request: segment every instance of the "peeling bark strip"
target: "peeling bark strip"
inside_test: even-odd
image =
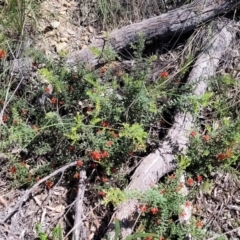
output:
[[[147,156],[133,174],[131,182],[127,188],[129,190],[134,190],[144,191],[148,189],[159,181],[159,179],[176,168],[176,164],[174,155],[176,154],[183,153],[187,148],[189,141],[188,137],[190,131],[193,126],[193,116],[189,113],[180,113],[176,114],[174,123],[162,144],[155,152]],[[188,83],[196,86],[193,92],[196,96],[201,96],[206,92],[207,86],[207,79],[215,75],[216,68],[217,68],[222,55],[228,48],[236,36],[236,32],[230,24],[225,22],[215,22],[213,25],[213,36],[207,48],[199,56],[188,79]],[[121,223],[121,229],[122,239],[124,239],[132,233],[135,221],[138,214],[137,207],[139,203],[135,200],[129,200],[128,202],[124,203],[118,208],[113,217],[119,219]],[[114,224],[112,221],[107,232],[111,240],[114,239]]]
[[[79,64],[87,63],[91,66],[96,66],[99,62],[99,57],[92,53],[91,48],[98,48],[101,52],[103,48],[107,46],[117,51],[127,46],[131,43],[137,41],[139,33],[142,33],[145,37],[148,40],[154,37],[164,38],[179,34],[183,34],[192,30],[198,26],[198,25],[210,20],[219,15],[229,11],[240,4],[240,0],[195,0],[194,2],[156,17],[141,21],[141,22],[126,26],[120,29],[115,30],[109,34],[105,42],[103,38],[99,39],[100,38],[95,39],[89,47],[76,52],[69,56],[67,60],[67,66],[73,66]]]

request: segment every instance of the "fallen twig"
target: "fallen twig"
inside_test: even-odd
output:
[[[81,170],[80,173],[80,175],[78,187],[78,192],[76,201],[75,206],[76,206],[75,211],[75,217],[74,226],[72,230],[73,232],[72,240],[86,240],[86,231],[84,231],[84,227],[82,222],[83,212],[83,207],[82,209],[84,195],[85,189],[85,181],[87,177],[86,176],[86,172],[85,170]],[[82,232],[82,234],[79,233]]]

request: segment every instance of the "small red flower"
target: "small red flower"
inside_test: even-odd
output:
[[[107,151],[102,151],[101,153],[101,157],[104,158],[110,157],[109,156],[109,155]]]
[[[100,73],[105,73],[107,69],[106,65],[105,67],[104,65],[102,68],[101,66]]]
[[[49,180],[46,180],[45,184],[48,190],[52,188],[53,184],[53,182]]]
[[[16,167],[14,166],[10,168],[10,172],[12,175],[15,174],[16,170]]]
[[[108,182],[108,178],[107,178],[103,176],[104,177],[101,177],[102,182]]]
[[[157,214],[159,210],[157,209],[159,208],[153,207],[151,208],[150,209],[150,210],[153,215]]]
[[[185,203],[185,207],[189,207],[193,204],[192,203],[188,201]]]
[[[172,174],[169,176],[169,180],[170,178],[171,180],[175,178],[175,176],[176,175]]]
[[[130,151],[129,154],[130,157],[132,157],[134,153],[132,152],[134,151]]]
[[[164,71],[160,73],[160,76],[163,78],[167,78],[168,77],[168,73],[165,71]]]
[[[79,179],[79,174],[80,173],[76,172],[73,177],[75,179]]]
[[[118,138],[118,134],[114,132],[113,134],[113,138]]]
[[[112,141],[109,141],[105,144],[109,147],[111,147],[113,143]]]
[[[145,240],[152,240],[154,238],[150,237],[146,237]]]
[[[89,153],[92,158],[96,161],[98,161],[102,158],[102,154],[98,151],[93,151]]]
[[[204,179],[203,178],[201,175],[197,175],[197,181],[200,182]]]
[[[99,191],[98,194],[100,197],[103,197],[107,194],[103,191]]]
[[[207,142],[208,141],[210,140],[210,136],[208,135],[204,135],[203,138],[203,140]]]
[[[39,132],[39,127],[35,125],[32,126],[32,127],[35,132]]]
[[[57,102],[57,98],[53,97],[51,99],[51,103],[54,104],[58,103]]]
[[[109,126],[108,122],[104,121],[102,121],[101,125],[104,127],[108,127]]]
[[[98,129],[97,134],[100,134],[102,131],[103,130]]]
[[[139,208],[141,212],[146,212],[147,210],[147,206],[145,205],[140,205]]]
[[[198,221],[196,224],[196,225],[198,229],[203,227],[201,226],[203,225],[201,221]]]
[[[146,237],[145,240],[152,240],[152,237]]]
[[[2,59],[6,57],[6,52],[2,49],[0,49],[0,59]]]
[[[198,132],[193,131],[189,134],[191,135],[189,136],[196,137],[197,133]]]
[[[194,184],[194,180],[192,178],[188,178],[190,179],[187,179],[187,183],[188,185],[193,186]]]
[[[77,166],[80,167],[84,164],[83,163],[81,160],[77,160]]]
[[[2,118],[2,120],[3,122],[7,122],[9,118],[7,115],[3,115]]]
[[[166,239],[162,236],[158,239],[160,240],[164,240]]]

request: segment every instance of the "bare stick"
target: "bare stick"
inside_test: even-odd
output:
[[[75,217],[74,226],[72,230],[74,229],[72,240],[77,240],[81,239],[82,240],[86,240],[86,236],[83,236],[85,231],[84,232],[83,222],[82,224],[83,214],[83,209],[82,204],[83,206],[83,201],[85,189],[85,181],[87,177],[86,176],[86,172],[85,170],[81,170],[80,173],[80,177],[78,187],[78,192],[75,207]],[[81,229],[82,231],[81,237],[80,235]]]
[[[56,175],[65,171],[69,168],[77,165],[77,161],[70,163],[54,171],[54,172],[43,178],[36,183],[29,189],[25,192],[25,193],[15,205],[15,206],[11,212],[1,221],[0,222],[2,225],[5,222],[14,215],[23,204],[24,203],[27,201],[30,196],[30,195],[39,185],[43,183],[50,178],[56,176]]]

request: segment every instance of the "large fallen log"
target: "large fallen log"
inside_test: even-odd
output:
[[[144,191],[148,189],[153,185],[158,183],[159,179],[176,168],[175,154],[183,153],[187,148],[189,141],[189,134],[194,125],[194,118],[190,113],[184,112],[180,112],[176,114],[174,123],[160,147],[154,152],[147,156],[136,170],[131,179],[131,181],[127,188],[129,190],[135,190]],[[195,87],[192,93],[197,96],[201,96],[206,92],[207,86],[207,80],[214,75],[223,54],[228,48],[236,36],[236,30],[233,29],[233,23],[226,21],[221,22],[219,21],[212,24],[213,32],[212,37],[209,42],[209,44],[201,53],[198,57],[189,76],[188,83]],[[116,211],[112,219],[119,219],[121,224],[121,239],[124,239],[132,233],[136,218],[139,214],[137,209],[138,203],[136,200],[129,200],[121,205]],[[114,225],[113,220],[109,225],[107,233],[111,240],[114,239]]]
[[[101,52],[103,50],[107,47],[112,49],[118,51],[134,42],[136,42],[140,33],[144,35],[147,40],[157,37],[161,39],[167,38],[181,34],[187,33],[195,28],[199,25],[212,19],[217,16],[229,11],[240,5],[240,0],[206,0],[202,1],[196,0],[190,4],[185,5],[177,9],[168,12],[159,16],[148,19],[113,31],[106,37],[101,37],[97,38],[86,48],[76,52],[69,56],[67,60],[67,66],[72,66],[85,63],[91,66],[95,66],[101,62],[101,56],[94,55],[92,49],[94,48]]]

